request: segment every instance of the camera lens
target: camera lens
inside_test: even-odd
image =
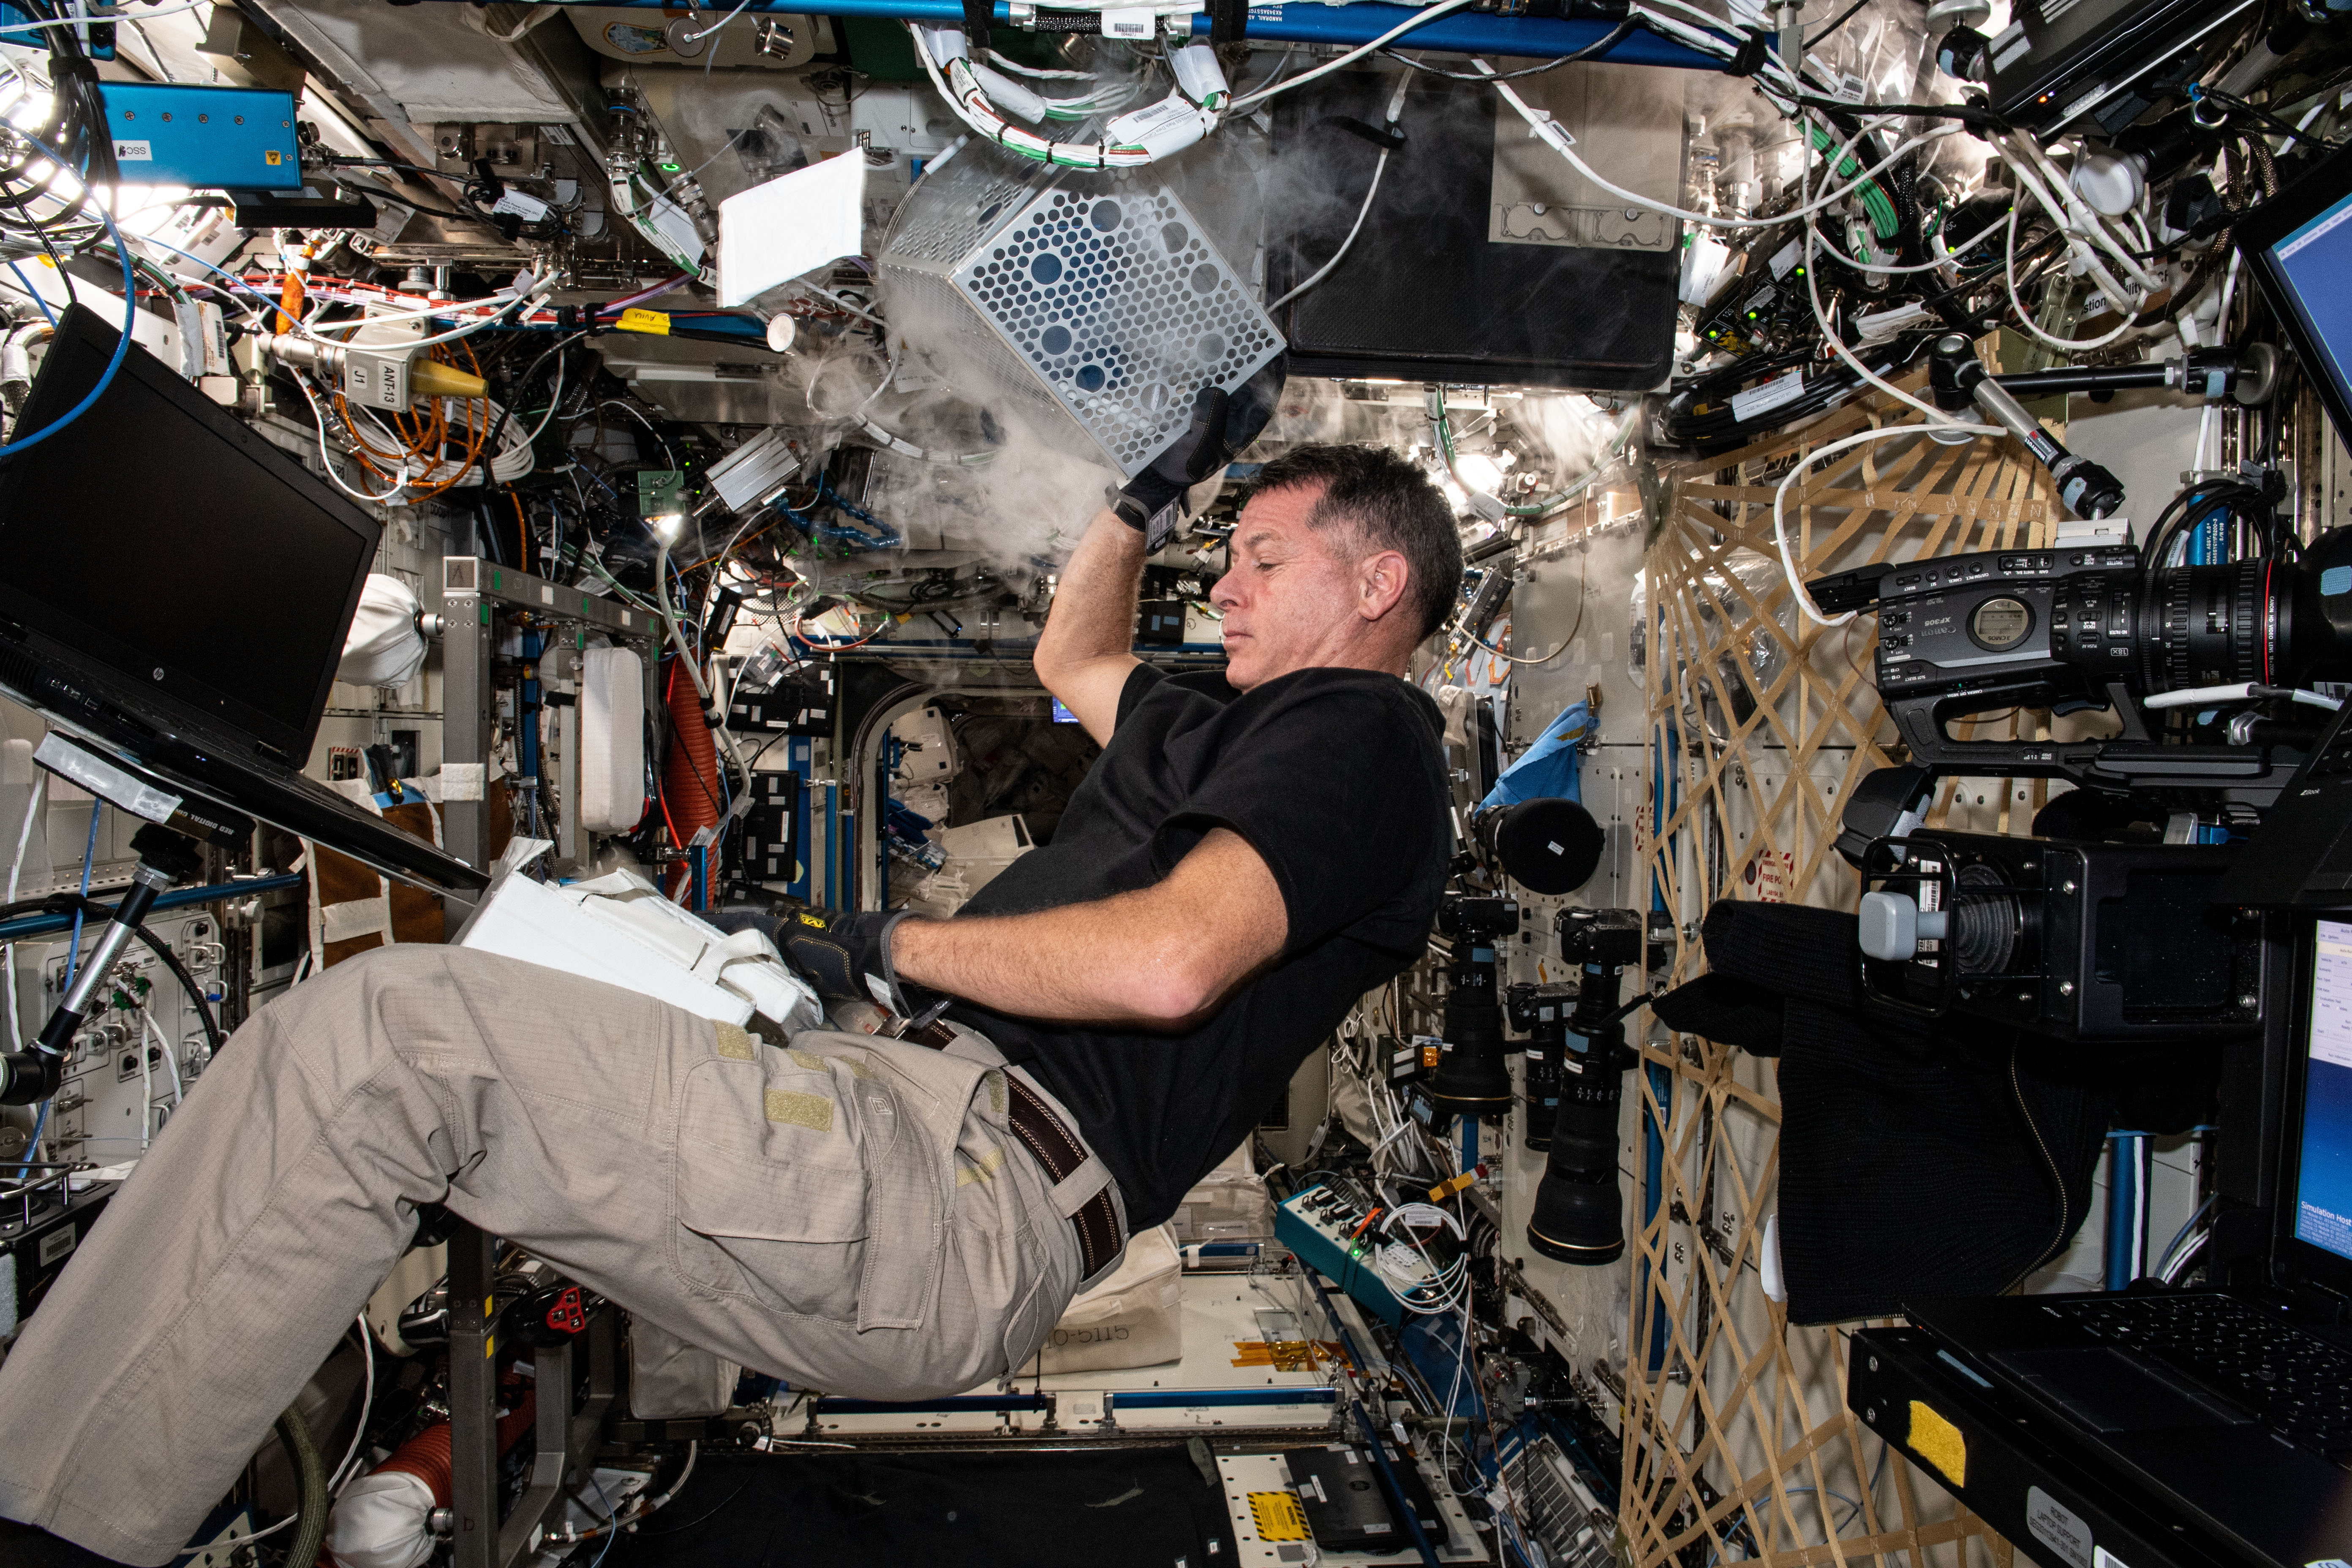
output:
[[[2251,558],[2224,563],[2076,574],[2055,585],[2051,607],[2050,650],[2090,677],[2089,697],[2109,682],[2122,682],[2142,696],[2203,686],[2244,682],[2292,686],[2352,674],[2352,595],[2325,593],[2326,581],[2352,563],[2352,541],[2322,540],[2301,563]]]
[[[1613,1050],[1604,1047],[1588,1053],[1580,1072],[1562,1072],[1559,1107],[1546,1169],[1535,1196],[1527,1233],[1529,1244],[1541,1254],[1560,1261],[1589,1266],[1612,1263],[1623,1255],[1624,1243],[1617,1142],[1623,1079]]]
[[[1507,1113],[1513,1102],[1512,1084],[1505,1060],[1499,1009],[1491,1003],[1460,1009],[1450,1000],[1445,1008],[1446,1038],[1431,1089],[1434,1109],[1444,1114],[1496,1117]]]
[[[2271,563],[2250,560],[2222,565],[2168,568],[2152,573],[2138,600],[2137,614],[2141,689],[2152,692],[2219,683],[2268,680],[2276,660],[2266,579],[2277,570]]]
[[[1577,802],[1561,797],[1541,797],[1481,810],[1473,817],[1473,836],[1484,861],[1528,890],[1548,897],[1571,892],[1589,880],[1597,868],[1604,841],[1602,831],[1589,812]]]
[[[1444,1014],[1444,1040],[1440,1062],[1430,1087],[1434,1110],[1442,1114],[1499,1117],[1508,1110],[1513,1101],[1497,984],[1496,942],[1501,936],[1517,931],[1520,919],[1515,900],[1450,896],[1441,903],[1438,925],[1453,943]]]
[[[1533,1201],[1527,1234],[1530,1247],[1556,1260],[1590,1266],[1610,1263],[1622,1256],[1624,1242],[1617,1141],[1624,1071],[1633,1064],[1621,1022],[1615,1018],[1624,970],[1640,963],[1645,922],[1633,910],[1562,910],[1558,921],[1562,959],[1582,966],[1576,1005],[1566,1020],[1564,1032],[1581,1040],[1581,1055],[1563,1060],[1559,1103],[1545,1171]]]

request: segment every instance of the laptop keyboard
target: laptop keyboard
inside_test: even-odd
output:
[[[2352,1355],[2270,1314],[2225,1297],[2202,1295],[2117,1296],[2051,1304],[2052,1308],[2103,1341],[2136,1351],[2248,1411],[2265,1428],[2337,1464],[2352,1468]]]

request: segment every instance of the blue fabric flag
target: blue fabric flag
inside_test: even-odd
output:
[[[1489,794],[1480,804],[1480,808],[1516,804],[1523,800],[1557,797],[1580,802],[1577,743],[1585,736],[1591,719],[1587,702],[1578,700],[1564,710],[1519,759],[1500,774]]]

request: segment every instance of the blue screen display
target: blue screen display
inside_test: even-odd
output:
[[[2307,1071],[2300,1150],[2295,1237],[2352,1260],[2352,924],[2321,920],[2316,924],[2315,950],[2310,1005]]]
[[[2352,196],[2347,196],[2271,247],[2271,256],[2292,292],[2294,308],[2326,362],[2321,367],[2343,398],[2352,403],[2352,289],[2346,286],[2352,275]]]
[[[1076,723],[1079,721],[1072,710],[1058,699],[1054,699],[1051,703],[1053,721],[1058,723]]]

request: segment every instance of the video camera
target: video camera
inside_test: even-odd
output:
[[[2213,900],[2239,851],[2236,846],[2086,843],[1940,831],[1878,840],[1864,854],[1862,868],[1866,888],[1859,908],[1863,987],[1877,1002],[1926,1017],[1958,1012],[2063,1041],[2084,1044],[2219,1037],[2252,1031],[2260,1023],[2263,953],[2259,915]]]
[[[2292,727],[2274,738],[2294,754],[2277,758],[2260,728],[2234,726],[2231,743],[2166,744],[2151,730],[2144,710],[2280,696],[2314,680],[2352,678],[2352,528],[2324,534],[2295,561],[2263,557],[2214,565],[2154,566],[2161,534],[2143,552],[2125,543],[2004,551],[1856,569],[1812,582],[1811,594],[1823,611],[1871,610],[1880,617],[1874,682],[1915,762],[1929,774],[2062,778],[2105,791],[2196,791],[2208,801],[2268,808],[2313,736]],[[2116,737],[2068,742],[1959,741],[1944,728],[1953,719],[2010,707],[2114,710],[2123,728]]]

